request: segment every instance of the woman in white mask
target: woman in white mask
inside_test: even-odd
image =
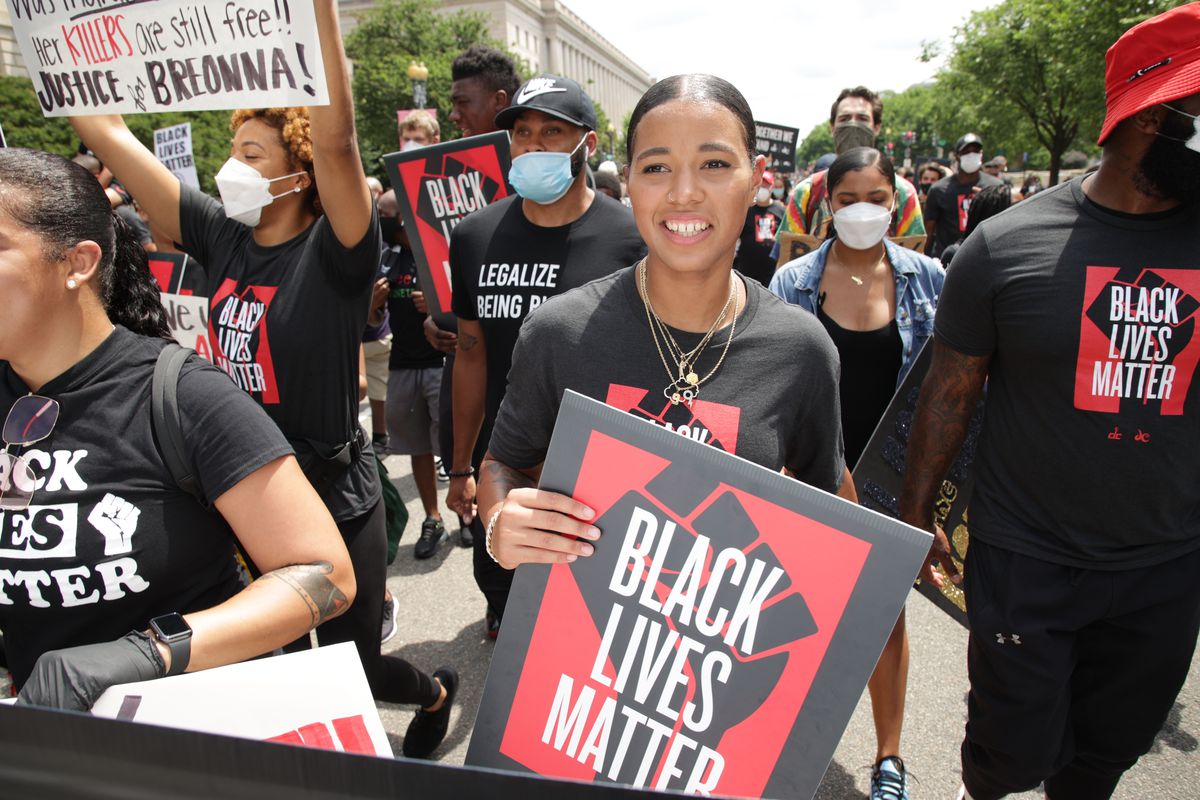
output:
[[[934,260],[888,241],[896,220],[895,170],[891,161],[874,148],[859,147],[840,155],[828,170],[829,199],[833,218],[828,240],[817,249],[780,268],[769,287],[776,295],[817,315],[839,351],[841,370],[839,385],[846,461],[853,468],[895,391],[933,331],[933,319],[945,272]],[[902,612],[869,683],[877,740],[877,759],[872,781],[872,796],[907,797],[906,774],[899,754],[908,666],[908,641]]]
[[[326,106],[241,110],[233,113],[231,156],[215,177],[222,203],[183,185],[135,138],[119,117],[79,117],[71,121],[82,139],[127,187],[159,227],[206,267],[214,362],[259,403],[288,438],[305,473],[335,519],[352,559],[359,599],[346,614],[316,630],[321,645],[354,640],[376,699],[422,706],[405,738],[404,755],[427,757],[444,736],[458,677],[449,668],[427,676],[399,658],[380,656],[380,634],[386,573],[384,512],[374,457],[357,420],[358,354],[381,252],[379,225],[358,152],[347,65],[334,0],[317,0],[314,5],[329,96]]]

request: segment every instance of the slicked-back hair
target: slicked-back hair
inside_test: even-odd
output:
[[[756,156],[757,141],[753,114],[745,98],[737,88],[724,79],[708,74],[696,73],[671,76],[656,83],[641,97],[631,115],[626,135],[626,161],[632,163],[637,126],[645,115],[655,108],[675,100],[682,100],[700,104],[715,103],[730,111],[743,128],[747,157],[752,160]]]
[[[18,148],[0,148],[0,213],[6,214],[40,239],[42,256],[49,264],[63,258],[71,248],[83,241],[93,241],[102,249],[98,272],[100,298],[110,320],[140,334],[171,339],[170,331],[158,288],[151,274],[145,252],[132,231],[113,211],[104,190],[94,175],[81,165],[42,151]]]

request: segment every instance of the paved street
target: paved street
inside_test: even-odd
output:
[[[384,647],[429,670],[446,663],[457,667],[463,680],[448,739],[435,756],[445,763],[462,764],[493,645],[483,634],[484,603],[472,579],[470,551],[456,546],[457,534],[431,560],[415,561],[411,550],[423,516],[406,458],[388,457],[387,465],[412,515],[395,563],[390,567],[388,584],[401,603],[399,635]],[[914,780],[911,791],[913,800],[950,800],[958,789],[958,750],[965,718],[967,682],[965,671],[966,632],[916,592],[908,602],[911,649],[911,673],[903,752]],[[1152,752],[1129,773],[1115,795],[1121,800],[1196,800],[1200,795],[1200,764],[1196,753],[1200,731],[1200,668],[1194,660],[1190,678]],[[821,800],[858,800],[866,795],[875,746],[869,704],[863,697],[816,795]],[[412,710],[381,704],[380,712],[397,754]],[[1040,791],[1019,795],[1019,800],[1042,799]]]

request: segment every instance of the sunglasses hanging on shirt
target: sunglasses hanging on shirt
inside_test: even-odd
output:
[[[4,449],[0,456],[0,511],[21,511],[28,507],[33,495],[36,479],[28,464],[22,457],[10,453],[10,448],[28,446],[47,438],[53,430],[59,415],[59,404],[56,400],[32,394],[28,394],[17,399],[7,415],[2,432]]]

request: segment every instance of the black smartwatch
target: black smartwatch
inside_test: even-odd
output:
[[[181,614],[177,613],[172,613],[156,617],[150,620],[150,627],[154,636],[168,647],[171,655],[171,662],[167,677],[182,674],[187,668],[190,658],[190,642],[193,631]]]

